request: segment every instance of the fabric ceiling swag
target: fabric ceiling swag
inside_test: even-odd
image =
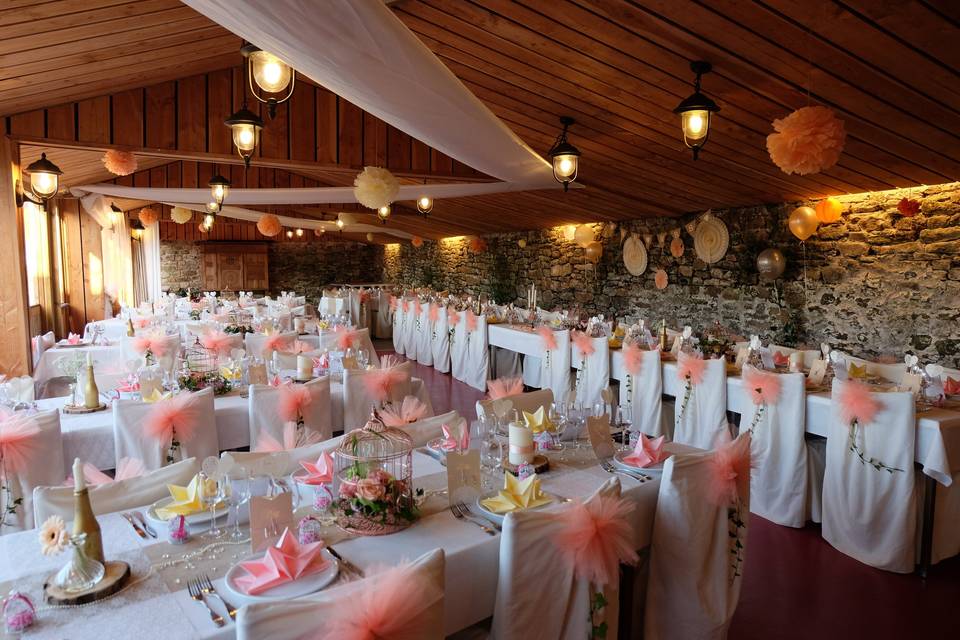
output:
[[[182,0],[186,4],[242,38],[275,55],[306,76],[378,118],[468,166],[503,181],[531,188],[557,188],[550,164],[525,143],[464,86],[462,82],[381,1],[327,0],[321,6],[299,0]]]

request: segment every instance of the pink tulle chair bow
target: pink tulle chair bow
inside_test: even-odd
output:
[[[153,318],[147,317],[141,317],[136,319],[133,323],[136,328],[145,328],[149,326]]]
[[[40,452],[40,444],[36,437],[40,434],[41,430],[35,419],[28,415],[4,411],[0,416],[0,472],[7,474],[11,473],[15,474],[24,472]]]
[[[427,405],[414,396],[406,396],[398,407],[394,405],[385,406],[380,412],[381,419],[386,426],[396,427],[406,425],[417,421],[425,417],[427,412]]]
[[[557,348],[557,342],[553,330],[548,327],[542,326],[537,329],[537,332],[543,341],[543,346],[546,351],[555,351]]]
[[[467,332],[473,333],[472,332],[476,331],[478,322],[477,316],[470,310],[467,310],[464,315],[465,319],[465,324]]]
[[[414,314],[419,318],[422,314],[422,305],[418,298],[413,300],[413,308]]]
[[[586,502],[576,501],[567,505],[556,513],[564,527],[554,536],[554,542],[557,546],[565,563],[572,568],[578,578],[585,579],[598,586],[612,584],[617,580],[620,563],[634,564],[639,558],[632,544],[632,525],[630,517],[634,509],[634,503],[619,497],[598,496]]]
[[[159,358],[165,355],[167,347],[164,337],[156,334],[132,337],[131,345],[134,351],[144,355],[148,351]]]
[[[459,313],[452,307],[447,308],[448,322],[451,327],[455,327],[460,321],[460,317]]]
[[[404,299],[401,304],[401,308],[403,312],[403,313],[407,313],[409,310],[409,305],[408,300]]]
[[[501,378],[487,381],[488,395],[491,400],[495,400],[523,393],[523,382],[522,378]]]
[[[578,331],[573,331],[571,334],[571,338],[576,348],[580,353],[582,358],[586,358],[594,353],[595,349],[592,338],[584,332]]]
[[[840,416],[843,421],[849,424],[855,420],[862,426],[871,422],[882,407],[880,400],[870,393],[869,389],[865,384],[851,380],[841,383],[838,396]]]
[[[258,434],[254,451],[258,453],[273,453],[290,450],[322,442],[320,435],[316,432],[305,429],[298,431],[296,423],[291,421],[284,424],[282,434],[282,443],[268,433],[262,432]]]
[[[781,383],[778,374],[766,373],[759,371],[752,367],[744,367],[742,374],[742,382],[743,386],[748,392],[754,404],[758,405],[765,404],[771,406],[776,405],[780,396],[781,388]]]
[[[623,347],[624,366],[626,370],[630,375],[635,376],[639,374],[642,367],[643,355],[643,351],[640,346],[634,343],[629,343]]]
[[[431,323],[435,323],[439,320],[440,314],[440,309],[439,305],[435,304],[429,304],[428,318]]]
[[[118,462],[115,473],[113,478],[98,469],[92,464],[88,462],[83,463],[82,468],[83,475],[87,484],[95,486],[128,479],[139,477],[146,473],[146,469],[142,460],[128,457],[124,457]],[[75,480],[71,474],[64,483],[65,486],[72,486]]]
[[[722,506],[734,503],[739,499],[746,496],[749,488],[751,463],[750,446],[750,437],[748,433],[733,441],[727,429],[722,429],[717,438],[715,449],[711,457],[709,466],[710,480],[708,496],[716,505]]]
[[[193,399],[193,393],[182,393],[176,396],[159,401],[151,405],[150,410],[143,421],[143,431],[146,436],[164,445],[169,445],[175,433],[180,442],[187,442],[191,440],[199,426],[201,413],[198,404]]]
[[[234,343],[233,340],[229,335],[222,331],[216,330],[212,330],[200,337],[200,343],[204,348],[214,352],[218,355],[229,355]]]
[[[678,380],[685,381],[689,378],[691,385],[699,385],[703,380],[706,365],[706,361],[701,357],[681,352],[678,357],[677,372]]]
[[[345,351],[348,349],[355,348],[355,345],[358,338],[358,333],[357,331],[340,326],[335,329],[336,341],[337,346],[340,350]]]
[[[368,393],[378,402],[382,402],[388,399],[393,391],[400,385],[406,383],[410,378],[410,373],[399,368],[400,364],[398,358],[387,356],[381,360],[382,368],[367,371],[364,375],[363,382]]]
[[[303,418],[305,408],[311,403],[312,399],[309,388],[304,385],[297,385],[290,383],[279,386],[278,413],[281,419],[286,422],[295,422]]]
[[[291,338],[278,334],[270,335],[264,340],[262,348],[262,355],[265,357],[270,357],[274,351],[286,352],[290,346]]]

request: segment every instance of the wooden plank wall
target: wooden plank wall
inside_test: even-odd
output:
[[[70,305],[69,330],[80,333],[86,323],[104,318],[104,298],[102,284],[102,246],[99,226],[92,217],[80,209],[78,201],[73,199],[59,200],[64,249],[64,301]]]
[[[14,136],[123,147],[230,155],[234,153],[230,131],[222,122],[242,105],[249,91],[244,82],[242,67],[235,67],[80,101],[7,116],[3,122],[6,132]],[[270,120],[262,104],[251,98],[247,102],[248,107],[262,116],[266,123],[256,157],[272,160],[289,160],[335,164],[355,169],[373,163],[393,170],[461,177],[480,177],[479,173],[397,130],[327,90],[298,78],[293,97],[278,107],[276,117]]]
[[[15,201],[14,181],[20,173],[13,143],[6,139],[0,139],[0,227],[3,231],[0,235],[0,375],[25,375],[33,371],[28,330],[27,293],[23,255],[23,239],[22,214]]]

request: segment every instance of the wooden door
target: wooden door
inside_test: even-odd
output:
[[[217,253],[205,253],[203,257],[203,266],[202,281],[204,290],[213,291],[219,290],[218,266]]]
[[[241,253],[218,253],[218,263],[219,289],[236,291],[244,288],[244,262]]]
[[[267,253],[248,253],[243,256],[245,275],[245,284],[243,288],[246,290],[267,290],[269,286],[268,280]]]

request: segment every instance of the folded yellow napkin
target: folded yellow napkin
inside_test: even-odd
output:
[[[155,403],[164,400],[168,399],[173,396],[170,392],[164,393],[158,389],[154,388],[151,392],[146,395],[142,397],[143,403]]]
[[[220,367],[220,373],[222,377],[228,381],[237,381],[241,379],[243,373],[241,368],[237,367],[236,368],[224,365]]]
[[[860,379],[867,377],[867,370],[866,365],[858,365],[854,363],[850,363],[849,372],[849,378]]]
[[[535,434],[543,431],[554,432],[556,428],[547,415],[542,405],[535,413],[529,413],[523,410],[523,415],[526,426]]]
[[[497,496],[482,500],[481,504],[490,511],[496,513],[502,513],[540,506],[548,503],[552,500],[540,490],[540,482],[535,474],[528,477],[521,481],[509,472],[505,472],[505,480],[504,489],[498,492]]]
[[[207,507],[203,504],[200,488],[200,477],[196,474],[187,487],[170,484],[168,488],[173,501],[166,506],[156,509],[157,516],[165,521],[180,515],[188,516],[204,511]],[[208,484],[215,481],[207,480]],[[211,491],[215,490],[211,486]]]

